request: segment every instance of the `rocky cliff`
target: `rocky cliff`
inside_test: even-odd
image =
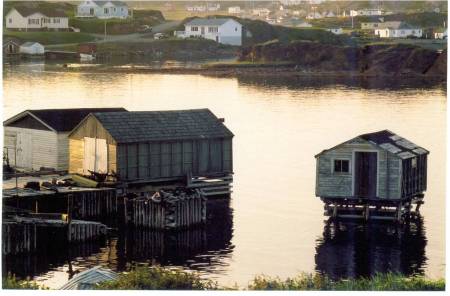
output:
[[[385,75],[394,76],[420,76],[424,75],[441,76],[446,76],[446,58],[447,54],[446,50],[442,53],[409,45],[369,45],[362,47],[338,46],[312,42],[299,41],[287,43],[275,41],[269,42],[248,47],[242,49],[240,53],[240,61],[266,62],[270,63],[279,62],[290,62],[296,64],[298,69],[317,72],[341,72],[350,71],[369,76],[381,76]]]

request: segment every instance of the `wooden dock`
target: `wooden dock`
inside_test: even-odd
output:
[[[46,245],[53,239],[63,240],[69,243],[76,242],[81,242],[98,239],[106,235],[107,227],[103,224],[97,222],[77,220],[63,221],[64,216],[59,215],[60,219],[56,219],[57,215],[51,214],[42,214],[40,215],[33,215],[25,217],[20,216],[10,217],[6,217],[2,222],[2,253],[5,255],[33,252]]]
[[[323,200],[325,202],[324,209],[324,215],[327,216],[338,219],[352,219],[373,220],[381,220],[394,221],[400,223],[407,222],[418,216],[420,207],[423,203],[423,196],[415,196],[417,197],[398,200],[367,199],[345,198],[347,199],[340,198],[332,199],[328,198]]]
[[[202,191],[203,195],[207,197],[228,196],[232,193],[232,187],[233,177],[230,173],[229,175],[212,177],[195,177],[187,176],[186,188],[193,189],[199,189]]]
[[[72,210],[72,217],[75,219],[98,219],[104,217],[109,217],[118,214],[118,200],[115,188],[96,188],[66,187],[55,187],[55,190],[34,190],[29,188],[9,189],[3,189],[3,205],[25,209],[29,211],[37,213],[41,212],[50,213],[63,213],[67,212],[67,208],[69,196],[71,196],[73,205]]]
[[[130,223],[138,227],[145,227],[155,229],[165,229],[186,228],[191,226],[205,223],[206,219],[206,199],[200,190],[191,190],[163,191],[161,190],[152,195],[130,199],[124,198],[124,211],[125,221]]]

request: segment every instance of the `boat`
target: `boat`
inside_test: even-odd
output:
[[[101,266],[96,266],[92,268],[84,271],[80,273],[75,276],[62,286],[61,286],[60,290],[89,290],[93,289],[95,285],[102,282],[109,281],[117,279],[118,274],[109,269],[104,268]]]

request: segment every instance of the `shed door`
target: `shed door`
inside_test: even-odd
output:
[[[22,168],[32,168],[32,136],[31,134],[23,133],[19,133],[17,134],[16,147],[16,155],[17,157],[16,166]]]
[[[355,187],[355,196],[365,198],[372,198],[376,197],[377,191],[377,152],[355,152],[355,176],[354,174],[355,181],[354,185]]]
[[[83,171],[84,174],[89,174],[89,171],[93,171],[97,172],[106,173],[107,171],[107,145],[105,139],[100,139],[85,137],[84,140],[84,148]]]

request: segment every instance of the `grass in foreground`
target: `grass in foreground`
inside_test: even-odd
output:
[[[333,281],[326,277],[318,274],[313,275],[309,274],[302,274],[294,278],[289,278],[285,280],[263,276],[257,276],[249,285],[248,290],[325,290],[348,291],[445,291],[445,283],[444,279],[434,280],[427,279],[423,277],[406,277],[402,275],[391,273],[383,274],[379,273],[370,278],[349,279],[345,279],[337,281]]]
[[[2,278],[2,289],[24,289],[31,290],[44,289],[48,289],[44,286],[39,286],[36,282],[28,280],[18,280],[14,275],[8,274],[7,277]]]
[[[406,277],[400,274],[390,273],[383,274],[379,273],[370,278],[346,279],[334,281],[325,276],[317,274],[308,274],[304,273],[296,277],[283,280],[277,277],[258,276],[253,279],[244,290],[330,290],[353,291],[441,291],[445,290],[445,279],[432,280],[422,277]],[[196,273],[188,273],[184,271],[176,269],[169,269],[158,267],[139,267],[127,273],[122,273],[116,281],[100,283],[96,289],[117,290],[169,290],[173,289],[180,290],[235,290],[239,287],[221,287],[216,283],[209,280],[201,279]]]
[[[201,279],[198,275],[186,272],[176,269],[168,269],[157,267],[150,268],[146,267],[138,267],[130,272],[120,274],[118,280],[100,283],[97,288],[101,290],[217,290],[218,288],[214,282]]]

